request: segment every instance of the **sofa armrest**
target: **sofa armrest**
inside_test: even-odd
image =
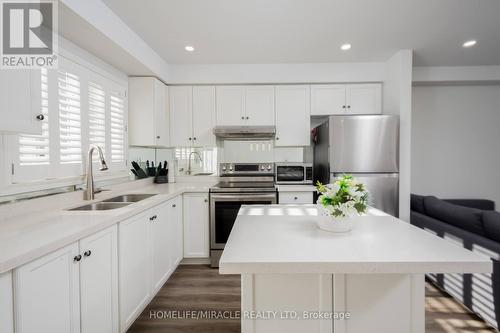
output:
[[[491,200],[483,199],[445,199],[444,201],[457,205],[484,210],[495,210],[495,202]]]

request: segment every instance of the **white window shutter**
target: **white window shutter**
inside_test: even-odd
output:
[[[81,122],[80,93],[80,81],[78,76],[60,69],[58,77],[59,115],[60,149],[60,161],[62,164],[73,163],[82,163],[82,151]]]
[[[106,96],[104,88],[100,85],[92,82],[90,82],[88,88],[88,126],[89,144],[95,144],[102,148],[106,156]],[[97,160],[97,154],[94,154],[92,159]]]
[[[110,113],[111,155],[111,162],[116,163],[125,162],[125,158],[126,146],[125,148],[127,134],[125,128],[126,124],[125,119],[125,102],[123,97],[119,93],[112,92],[110,95]]]

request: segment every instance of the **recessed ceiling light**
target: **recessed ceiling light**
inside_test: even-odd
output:
[[[341,48],[341,50],[345,51],[351,49],[351,44],[345,43],[347,44],[343,44],[340,48]]]
[[[477,44],[477,41],[475,40],[469,40],[465,42],[464,42],[462,46],[465,48],[468,48],[473,46]]]
[[[189,52],[193,52],[194,51],[194,47],[189,45],[187,46],[185,46],[185,50]]]

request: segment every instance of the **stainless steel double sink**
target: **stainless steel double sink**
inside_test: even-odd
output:
[[[92,203],[82,206],[74,208],[68,210],[70,211],[99,211],[116,209],[124,207],[136,202],[138,202],[153,196],[157,194],[125,194],[98,202]]]

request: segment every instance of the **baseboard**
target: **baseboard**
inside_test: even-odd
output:
[[[180,263],[180,265],[203,265],[210,264],[210,259],[208,258],[183,258]]]

